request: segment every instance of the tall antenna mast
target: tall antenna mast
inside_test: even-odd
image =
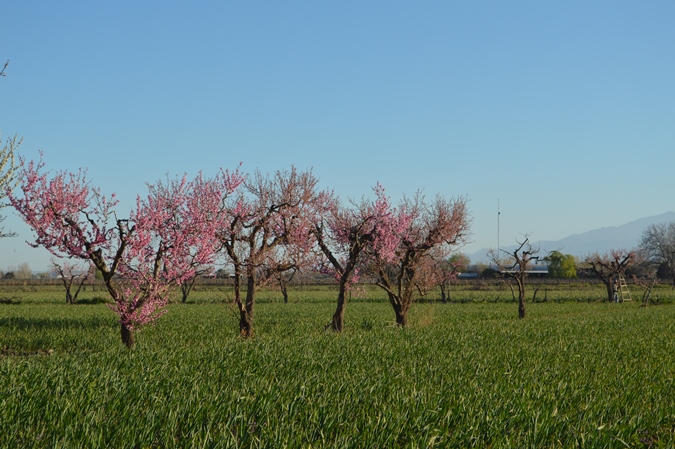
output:
[[[500,207],[499,198],[498,200],[498,205],[497,224],[497,236],[498,240],[497,257],[499,257],[500,249]]]

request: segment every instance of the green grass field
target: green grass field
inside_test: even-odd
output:
[[[290,304],[283,304],[275,292],[262,293],[256,313],[256,337],[245,341],[238,336],[237,315],[225,302],[227,288],[197,289],[190,303],[170,305],[168,314],[137,335],[137,347],[130,352],[122,345],[115,317],[105,304],[95,304],[104,292],[85,291],[84,300],[94,304],[66,305],[59,289],[25,287],[25,291],[0,291],[5,302],[0,304],[0,447],[270,447],[534,447],[673,447],[675,443],[675,305],[640,307],[639,301],[621,304],[600,303],[602,292],[580,287],[567,301],[552,289],[545,303],[528,304],[527,318],[519,321],[509,288],[453,290],[454,304],[422,303],[412,306],[409,329],[396,329],[392,309],[375,290],[347,305],[346,331],[339,335],[323,331],[334,310],[334,290],[312,287],[293,292]],[[672,294],[665,287],[661,296]]]

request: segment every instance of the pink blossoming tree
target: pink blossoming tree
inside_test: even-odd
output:
[[[275,277],[268,274],[284,272],[293,268],[299,256],[289,257],[285,256],[297,252],[302,252],[311,248],[311,223],[309,215],[313,209],[318,181],[310,171],[300,172],[293,167],[288,171],[277,171],[273,176],[263,175],[259,172],[247,178],[239,192],[229,200],[224,202],[223,216],[219,221],[219,228],[216,234],[234,270],[234,301],[238,308],[240,316],[239,329],[243,337],[253,336],[253,321],[256,292],[262,281]],[[242,280],[246,278],[246,296],[242,297]],[[263,275],[264,270],[268,272],[267,276]]]
[[[322,271],[333,275],[339,283],[337,306],[331,323],[327,326],[340,333],[344,328],[344,317],[348,292],[359,279],[359,270],[362,266],[363,256],[368,248],[376,247],[383,258],[392,258],[396,248],[400,222],[396,221],[397,216],[382,186],[378,183],[374,189],[375,199],[371,201],[364,198],[359,204],[353,204],[349,207],[344,207],[336,196],[326,194],[322,200],[322,212],[317,215],[313,230],[318,245],[325,258]]]
[[[435,259],[434,271],[436,276],[436,281],[440,288],[441,294],[441,302],[446,303],[449,299],[449,284],[457,279],[459,273],[466,269],[469,264],[469,258],[463,254],[459,253],[455,253],[448,257],[440,260]]]
[[[450,283],[456,280],[459,273],[468,265],[466,256],[457,253],[447,258],[447,248],[437,248],[431,250],[426,258],[422,260],[418,268],[415,282],[415,286],[420,296],[424,298],[430,293],[435,291],[436,287],[440,289],[440,299],[442,303],[446,303],[449,298],[449,289]]]
[[[146,199],[137,198],[137,209],[127,218],[119,218],[113,210],[118,203],[114,195],[106,196],[90,185],[83,170],[76,173],[60,172],[52,174],[44,171],[44,164],[21,160],[19,189],[22,195],[8,194],[11,204],[35,233],[35,240],[32,246],[42,246],[58,257],[67,257],[90,261],[101,274],[105,285],[113,301],[111,308],[119,317],[122,341],[130,349],[134,344],[134,331],[161,316],[168,301],[170,286],[179,284],[193,274],[193,264],[211,260],[216,244],[213,223],[208,215],[208,209],[203,208],[200,188],[206,184],[199,175],[192,183],[184,179],[149,186],[149,193]],[[228,175],[230,194],[241,183],[238,174]]]
[[[470,221],[464,198],[448,199],[438,195],[432,203],[428,204],[419,192],[413,199],[405,199],[400,205],[391,218],[386,221],[386,235],[391,235],[388,245],[372,245],[368,250],[370,270],[377,276],[376,284],[385,291],[394,310],[397,324],[403,327],[407,325],[407,314],[413,302],[415,291],[423,280],[420,275],[430,265],[436,260],[444,259],[466,241],[470,225]]]

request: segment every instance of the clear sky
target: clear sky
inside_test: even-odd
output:
[[[428,195],[467,196],[473,219],[473,240],[465,252],[497,246],[497,203],[501,209],[501,244],[510,244],[526,232],[536,239],[554,240],[604,226],[612,226],[675,209],[672,178],[675,167],[675,10],[674,1],[424,1],[305,1],[75,1],[29,1],[3,2],[0,8],[0,63],[10,60],[6,78],[0,78],[0,130],[4,138],[17,134],[25,139],[19,153],[33,160],[41,149],[49,170],[88,168],[91,183],[121,197],[123,214],[149,183],[170,175],[214,174],[218,167],[268,171],[294,166],[313,169],[323,185],[350,199],[368,195],[379,180],[395,200],[420,188]],[[27,261],[35,271],[47,268],[49,257],[42,251],[31,250],[25,242],[32,234],[8,208],[5,224],[20,236],[0,241],[0,269]]]

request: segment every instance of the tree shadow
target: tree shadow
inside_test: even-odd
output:
[[[79,299],[73,304],[78,305],[89,305],[106,304],[112,302],[107,298],[99,296],[96,297],[84,299]]]
[[[0,318],[0,326],[14,328],[21,330],[34,330],[71,329],[76,329],[110,328],[114,323],[109,319],[98,317],[91,317],[84,319],[60,318],[36,318],[14,317],[7,317],[5,318]]]

